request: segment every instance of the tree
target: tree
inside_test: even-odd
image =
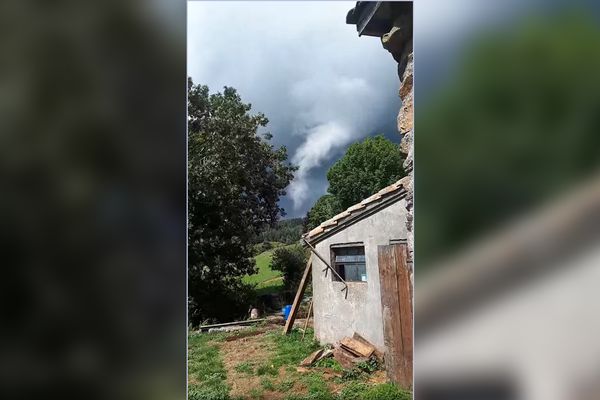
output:
[[[342,208],[335,195],[329,194],[325,194],[319,198],[313,207],[308,211],[306,219],[306,230],[310,230],[341,212]]]
[[[246,292],[240,285],[239,278],[244,275],[253,273],[255,269],[251,246],[252,240],[264,226],[273,225],[284,212],[277,204],[293,176],[294,167],[287,162],[286,147],[276,149],[268,143],[271,137],[268,133],[261,137],[257,134],[258,128],[267,126],[268,120],[262,113],[250,114],[251,104],[244,104],[234,88],[225,87],[223,92],[210,95],[208,86],[196,85],[189,78],[188,83],[188,240],[190,315],[193,325],[206,318],[225,319],[236,317],[235,313],[245,311],[239,293]]]
[[[402,166],[403,161],[400,151],[399,146],[386,139],[379,135],[351,145],[344,156],[329,169],[327,176],[329,183],[328,193],[318,199],[305,218],[305,230],[309,230],[353,205],[402,178],[406,174]]]
[[[308,258],[307,251],[299,244],[292,245],[278,248],[274,251],[271,263],[271,269],[282,272],[284,285],[284,291],[287,293],[294,293],[302,277]]]
[[[327,174],[327,178],[329,182],[329,193],[335,196],[340,205],[341,209],[345,209],[361,201],[381,189],[395,182],[406,175],[402,166],[403,160],[398,146],[380,135],[366,139],[362,142],[356,143],[350,146],[345,155],[330,168]]]

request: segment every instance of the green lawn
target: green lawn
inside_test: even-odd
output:
[[[188,396],[190,400],[229,400],[229,388],[226,382],[226,371],[220,356],[217,342],[225,337],[223,334],[190,334],[188,337]]]
[[[274,249],[263,252],[255,257],[256,264],[258,268],[258,273],[244,277],[244,282],[259,285],[267,281],[273,280],[275,278],[281,277],[281,273],[279,271],[275,271],[271,270],[271,262],[274,250]]]
[[[309,328],[305,340],[297,329],[289,335],[281,335],[280,326],[263,333],[248,337],[244,343],[224,340],[230,336],[234,336],[239,333],[230,333],[204,334],[190,333],[188,340],[189,347],[188,368],[189,400],[247,400],[269,398],[275,398],[289,400],[412,400],[412,395],[410,391],[403,390],[390,383],[371,382],[369,373],[357,369],[345,370],[332,358],[326,359],[321,367],[317,366],[301,372],[297,370],[298,363],[319,346],[313,339],[313,332]],[[238,364],[231,363],[231,357],[225,368],[223,357],[252,348],[262,350],[258,352],[250,351],[246,357],[238,358]],[[238,387],[236,395],[232,393],[227,381],[236,383]],[[338,372],[335,376],[330,371]],[[384,371],[376,371],[382,375]]]
[[[245,276],[243,279],[245,283],[254,284],[256,285],[258,295],[276,293],[280,291],[283,286],[283,278],[281,272],[272,270],[271,265],[272,256],[275,249],[271,249],[260,254],[254,257],[258,268],[257,274]]]

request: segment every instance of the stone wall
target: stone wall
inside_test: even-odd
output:
[[[414,188],[414,175],[413,171],[414,159],[414,112],[413,67],[412,25],[411,20],[412,16],[403,15],[395,20],[392,29],[381,37],[383,47],[389,51],[398,64],[398,74],[400,82],[399,96],[403,103],[397,117],[397,129],[402,137],[401,144],[401,152],[407,156],[403,166],[409,174],[407,188],[407,220],[409,264],[412,269],[414,249],[414,215],[413,210]]]

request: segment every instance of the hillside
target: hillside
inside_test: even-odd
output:
[[[299,241],[303,232],[303,218],[294,218],[292,219],[285,219],[277,222],[274,227],[269,227],[255,237],[254,243],[269,242],[279,242],[287,244],[291,244]]]
[[[248,275],[243,278],[244,282],[257,285],[257,291],[259,295],[279,292],[283,285],[281,272],[271,270],[271,263],[272,257],[275,249],[272,249],[261,253],[254,257],[258,270],[256,274],[252,275]]]

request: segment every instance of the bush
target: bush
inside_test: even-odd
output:
[[[284,280],[284,290],[294,292],[302,276],[308,257],[307,251],[300,245],[297,244],[278,248],[274,251],[271,266],[272,270],[274,270],[282,272]]]
[[[206,322],[227,322],[239,319],[245,318],[250,304],[255,304],[256,300],[256,293],[253,285],[246,284],[239,278],[234,277],[216,281],[213,281],[211,285],[199,285],[195,286],[193,282],[190,282],[190,292],[194,292],[194,296],[190,296],[189,311],[189,319],[192,326],[198,326]]]

